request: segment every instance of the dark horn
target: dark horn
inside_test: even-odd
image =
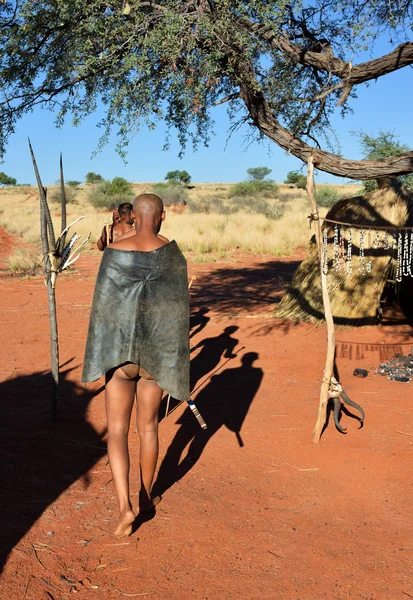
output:
[[[50,249],[53,254],[56,250],[56,243],[54,230],[53,223],[47,201],[46,196],[46,191],[42,184],[34,154],[31,144],[30,139],[28,139],[29,146],[35,173],[40,195],[42,206],[45,214],[49,236],[48,238],[50,242],[51,247]]]
[[[341,401],[339,397],[335,397],[337,398],[332,398],[334,405],[334,420],[336,428],[342,433],[346,433],[347,430],[341,426],[339,420],[341,405]]]
[[[67,203],[65,189],[63,170],[62,153],[60,153],[60,178],[61,200],[61,231],[63,232],[66,227],[67,223],[66,216],[66,207]],[[66,234],[61,237],[60,243],[59,252],[61,255],[65,246]]]
[[[360,428],[362,428],[364,423],[365,415],[364,410],[356,403],[351,400],[345,392],[346,391],[342,390],[341,395],[343,402],[348,405],[351,406],[360,412],[361,416],[360,421]]]

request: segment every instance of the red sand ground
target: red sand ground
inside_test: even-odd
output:
[[[361,404],[366,412],[366,425],[359,431],[358,420],[343,413],[342,422],[348,429],[347,436],[338,433],[331,419],[319,445],[312,442],[326,343],[325,329],[292,324],[271,318],[273,307],[302,255],[283,259],[236,256],[231,264],[191,265],[190,272],[198,275],[192,289],[194,346],[205,341],[193,354],[194,376],[204,382],[194,398],[210,427],[205,435],[183,405],[160,423],[161,467],[158,488],[164,495],[154,518],[139,524],[130,538],[118,540],[107,533],[114,529],[117,510],[105,448],[105,419],[102,380],[85,387],[79,382],[94,280],[100,256],[81,257],[77,272],[59,275],[57,289],[62,375],[58,423],[49,424],[49,338],[46,293],[41,277],[28,279],[11,277],[1,270],[1,308],[2,322],[0,380],[2,418],[0,423],[1,489],[1,557],[5,563],[0,586],[1,600],[34,600],[147,598],[151,600],[298,600],[341,599],[388,600],[413,598],[413,549],[411,456],[413,448],[412,385],[387,381],[371,372],[365,380],[352,376],[354,367],[371,369],[397,352],[408,353],[413,342],[413,330],[406,324],[386,320],[384,326],[337,331],[338,367],[341,379],[350,397]],[[130,431],[133,497],[139,490],[137,434]],[[0,247],[0,261],[11,247],[13,239],[3,232]],[[254,362],[240,359],[247,353],[256,353]],[[206,377],[219,367],[212,379]]]

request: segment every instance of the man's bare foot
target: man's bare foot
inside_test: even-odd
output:
[[[120,513],[119,521],[118,525],[114,533],[115,536],[120,537],[125,537],[131,535],[132,531],[132,524],[135,519],[135,514],[130,508]]]
[[[139,506],[139,514],[142,514],[150,512],[155,508],[155,506],[161,502],[162,498],[161,496],[154,496],[156,497],[151,497],[149,501],[143,502],[140,501]]]

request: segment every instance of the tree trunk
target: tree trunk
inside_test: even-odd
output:
[[[320,392],[320,401],[317,421],[314,429],[313,436],[314,442],[319,442],[322,431],[326,422],[327,408],[329,397],[329,389],[331,377],[333,373],[335,354],[335,339],[334,324],[327,284],[327,278],[323,268],[323,256],[322,235],[317,204],[315,197],[314,174],[314,169],[312,157],[310,156],[308,162],[307,185],[307,192],[309,197],[314,226],[319,259],[321,281],[323,304],[327,330],[327,350],[325,367]]]

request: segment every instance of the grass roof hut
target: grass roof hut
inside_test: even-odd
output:
[[[380,188],[372,192],[338,201],[327,213],[326,219],[354,224],[351,229],[352,245],[352,274],[348,276],[345,264],[340,270],[333,269],[333,256],[338,247],[334,242],[334,223],[324,222],[323,229],[327,226],[328,266],[327,282],[334,322],[338,325],[349,326],[376,324],[382,293],[389,281],[395,281],[397,261],[397,244],[395,246],[392,228],[396,227],[411,226],[413,222],[413,195],[394,178],[381,183]],[[299,321],[322,323],[324,318],[319,260],[314,236],[310,243],[309,255],[301,264],[295,273],[291,284],[276,311],[276,317]],[[364,268],[362,268],[360,253],[360,232],[364,228]],[[350,228],[344,225],[337,226],[347,239],[350,233]],[[408,277],[406,283],[412,292],[412,278]],[[365,274],[358,274],[359,268],[363,270]],[[386,250],[387,240],[391,247]],[[389,234],[385,240],[387,226]]]

